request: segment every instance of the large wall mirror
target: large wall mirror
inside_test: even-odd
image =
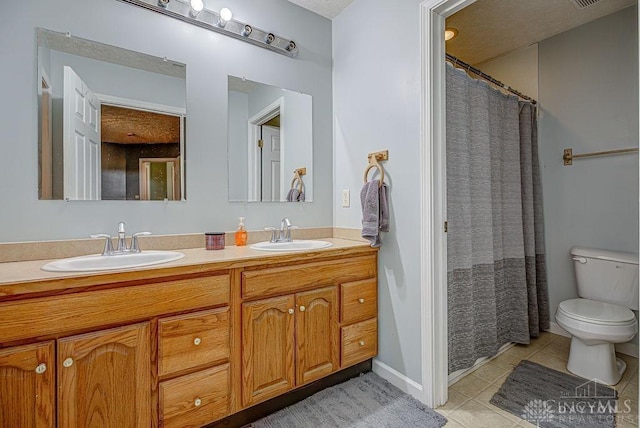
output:
[[[186,66],[176,62],[44,29],[37,29],[37,67],[39,175],[39,199],[95,200],[185,200],[185,166]]]
[[[311,202],[313,198],[312,96],[240,78],[228,76],[228,139],[229,201],[234,202]]]

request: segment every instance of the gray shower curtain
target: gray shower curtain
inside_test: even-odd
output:
[[[537,147],[536,107],[528,102],[519,102],[515,96],[506,95],[447,63],[446,80],[447,155],[448,267],[448,327],[449,373],[472,366],[478,358],[494,355],[503,344],[510,342],[526,344],[542,330],[549,328],[549,313],[545,263],[542,203]]]

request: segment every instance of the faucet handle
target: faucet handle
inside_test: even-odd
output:
[[[274,227],[264,227],[264,230],[267,231],[271,231],[272,233],[270,241],[272,243],[277,242],[276,231],[277,233],[278,229]]]
[[[100,238],[105,238],[105,245],[103,250],[102,255],[107,255],[113,252],[113,247],[111,239],[111,236],[107,234],[93,234],[95,235],[90,235],[90,237],[95,239]]]
[[[136,239],[140,236],[148,236],[152,234],[151,232],[137,232],[132,235],[131,245],[130,250],[132,252],[141,252],[140,247],[139,249],[138,239]]]

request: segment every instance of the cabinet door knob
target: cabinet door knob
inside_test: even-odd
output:
[[[363,341],[359,341],[359,345],[362,346],[366,345],[365,344],[365,342]]]
[[[45,363],[41,363],[35,368],[35,372],[38,374],[42,374],[46,372],[47,368],[47,367]]]
[[[63,361],[63,366],[67,368],[71,367],[72,366],[74,362],[72,358],[69,357]]]
[[[194,406],[197,407],[201,406],[202,402],[203,401],[199,398],[196,398],[194,402]]]
[[[194,345],[196,346],[200,345],[202,340],[200,339],[202,338],[196,337],[194,340]]]
[[[360,298],[358,299],[359,303],[363,304],[365,301],[365,299],[364,298]]]
[[[294,308],[293,310],[292,308],[288,310],[288,313],[292,315],[294,314]]]
[[[305,306],[301,305],[303,306],[300,306],[299,310],[302,312],[304,312],[306,310]]]

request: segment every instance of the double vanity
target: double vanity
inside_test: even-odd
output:
[[[248,247],[230,247],[216,252],[199,249],[181,250],[185,257],[162,264],[131,269],[94,272],[49,272],[40,270],[45,261],[0,263],[0,412],[6,426],[34,427],[99,426],[137,427],[148,426],[183,427],[209,424],[374,357],[377,352],[377,250],[362,242],[330,238],[331,247],[298,251],[264,251]]]

